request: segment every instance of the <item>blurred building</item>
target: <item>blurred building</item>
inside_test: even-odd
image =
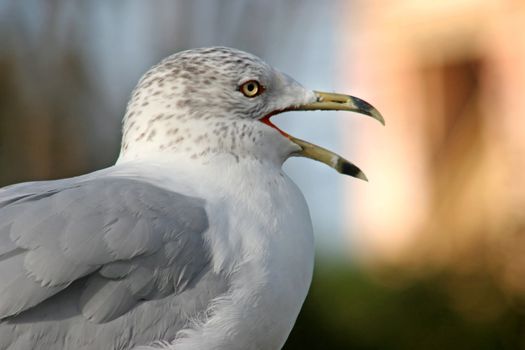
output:
[[[347,148],[358,149],[356,160],[369,176],[370,184],[363,187],[349,183],[349,222],[355,232],[351,237],[358,249],[374,258],[446,266],[467,270],[474,266],[484,266],[495,270],[506,286],[525,292],[525,188],[521,182],[525,176],[525,3],[521,1],[472,0],[454,1],[360,1],[346,9],[343,24],[354,37],[346,47],[341,64],[350,69],[345,77],[346,90],[371,102],[384,114],[387,124],[384,130],[372,122],[348,120],[345,125],[358,139],[346,139]]]

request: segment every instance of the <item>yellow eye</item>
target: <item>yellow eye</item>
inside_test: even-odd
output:
[[[260,94],[264,91],[264,87],[258,82],[254,80],[251,80],[244,83],[240,86],[240,90],[246,97],[250,97],[251,98],[256,96]]]

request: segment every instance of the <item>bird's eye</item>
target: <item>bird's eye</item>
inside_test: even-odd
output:
[[[254,80],[251,80],[244,83],[240,86],[240,90],[246,97],[250,97],[251,98],[257,96],[263,92],[264,91],[264,87],[258,82]]]

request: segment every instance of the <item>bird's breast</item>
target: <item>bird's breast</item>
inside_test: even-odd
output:
[[[226,159],[221,159],[220,165],[209,164],[204,167],[179,167],[175,169],[160,169],[155,172],[163,175],[163,186],[179,193],[204,199],[209,227],[205,234],[214,271],[228,277],[229,285],[227,293],[212,301],[208,319],[175,344],[177,349],[203,349],[276,350],[282,347],[294,324],[307,293],[311,281],[314,258],[314,247],[312,227],[308,208],[302,194],[295,184],[278,168],[256,161],[249,163],[238,162],[232,156],[231,163]]]
[[[307,205],[302,194],[294,183],[284,174],[280,172],[274,177],[264,176],[257,182],[236,185],[238,194],[219,204],[213,211],[217,217],[210,216],[210,238],[215,268],[221,271],[227,270],[232,277],[232,288],[233,314],[243,316],[234,322],[239,324],[234,329],[244,329],[240,343],[254,345],[253,349],[280,349],[284,343],[291,330],[306,296],[311,281],[314,259],[314,245],[311,221]],[[225,211],[229,212],[227,221],[224,215]],[[228,307],[223,312],[228,313]]]

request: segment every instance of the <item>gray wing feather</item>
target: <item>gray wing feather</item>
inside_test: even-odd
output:
[[[0,319],[23,312],[63,290],[79,279],[85,280],[79,300],[79,308],[84,316],[94,322],[107,322],[125,313],[142,301],[166,296],[172,293],[180,293],[198,278],[209,263],[209,255],[202,235],[209,225],[202,200],[167,191],[146,182],[118,177],[105,177],[78,181],[66,180],[26,184],[0,189],[0,297]]]
[[[34,306],[53,295],[59,292],[61,288],[55,287],[44,287],[38,282],[31,278],[28,278],[27,273],[24,268],[24,256],[26,253],[21,250],[15,250],[9,255],[7,259],[0,260],[0,279],[2,282],[0,288],[0,315],[10,315],[18,313],[26,309]]]
[[[0,220],[0,260],[3,255],[4,255],[17,249],[17,247],[15,243],[10,239],[9,235],[10,229],[10,225],[4,225],[3,227]]]
[[[80,307],[83,315],[91,321],[98,323],[107,322],[121,315],[137,305],[140,299],[145,299],[154,287],[154,277],[148,269],[134,270],[133,274],[122,280],[109,280],[100,275],[95,275],[91,277],[85,289],[80,298]]]

